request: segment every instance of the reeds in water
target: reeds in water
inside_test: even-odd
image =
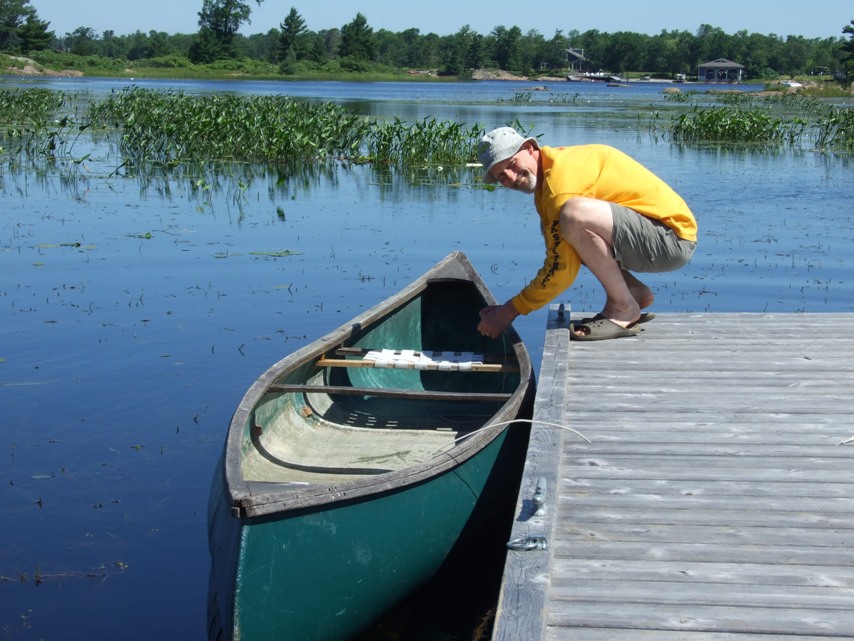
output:
[[[676,142],[695,142],[700,141],[775,144],[794,143],[801,134],[806,123],[800,120],[788,121],[774,117],[760,110],[726,107],[715,107],[711,108],[695,108],[690,112],[675,117],[671,132],[672,139]]]
[[[280,162],[335,158],[360,162],[368,161],[405,165],[414,164],[464,163],[472,158],[480,128],[429,119],[412,124],[399,120],[379,122],[357,115],[334,103],[312,103],[283,96],[193,95],[131,88],[117,93],[93,105],[89,112],[93,124],[115,128],[120,134],[120,146],[123,153],[137,161],[152,161],[166,164],[207,159],[212,160]]]
[[[439,121],[434,118],[429,118],[410,124],[395,117],[393,121],[373,122],[364,139],[364,151],[367,159],[375,162],[405,166],[423,165],[462,164],[474,159],[476,142],[483,133],[483,128],[478,125],[469,127],[457,122]]]
[[[724,105],[711,107],[694,107],[688,112],[674,116],[671,125],[670,136],[673,141],[682,143],[699,142],[734,143],[752,145],[802,147],[810,146],[820,150],[847,151],[854,150],[854,108],[829,104],[814,98],[792,95],[761,97],[739,94],[722,97]]]
[[[79,123],[76,114],[77,106],[72,104],[65,92],[34,88],[22,90],[0,90],[0,151],[11,163],[23,156],[52,162],[58,159],[69,160],[78,165],[84,158],[73,158],[72,151],[75,143],[89,125]]]
[[[93,124],[114,128],[120,133],[120,147],[123,153],[137,161],[158,162],[166,164],[204,159],[219,160],[276,161],[356,154],[369,124],[365,120],[341,107],[330,103],[314,104],[296,101],[285,96],[242,96],[227,94],[192,95],[131,88],[117,93],[91,106],[89,116]]]

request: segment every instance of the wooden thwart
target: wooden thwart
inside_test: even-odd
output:
[[[298,393],[319,393],[333,395],[348,395],[371,396],[417,400],[443,400],[477,402],[506,402],[512,395],[508,393],[470,393],[443,391],[392,389],[365,387],[339,386],[326,386],[295,384],[274,384],[269,387],[269,392]]]

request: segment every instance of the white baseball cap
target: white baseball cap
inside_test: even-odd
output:
[[[533,137],[523,138],[514,128],[505,126],[494,129],[483,136],[480,141],[477,148],[478,158],[484,169],[483,182],[489,184],[495,183],[496,179],[489,173],[494,165],[515,155],[527,141],[539,147],[537,140]]]

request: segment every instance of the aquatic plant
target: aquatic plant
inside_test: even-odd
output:
[[[820,149],[829,149],[854,150],[854,108],[837,106],[827,106],[822,117],[816,124],[815,128],[816,147]]]
[[[65,102],[65,96],[63,92],[37,88],[20,90],[16,88],[12,90],[0,89],[0,122],[9,125],[27,125],[35,127],[45,126],[52,120]]]
[[[670,134],[674,142],[696,142],[700,141],[779,144],[791,144],[798,140],[807,124],[804,120],[798,119],[787,120],[776,118],[761,110],[727,107],[700,108],[695,106],[690,112],[681,114],[675,117]]]
[[[410,124],[396,117],[393,121],[374,122],[365,137],[366,157],[371,160],[388,164],[414,165],[461,164],[473,159],[475,152],[475,145],[482,132],[480,124],[469,127],[457,122],[439,121],[431,117]]]
[[[346,156],[356,154],[368,125],[364,119],[332,103],[314,104],[295,100],[285,96],[241,96],[226,94],[190,95],[179,92],[146,90],[134,87],[116,93],[90,107],[90,118],[96,125],[112,127],[120,133],[120,147],[123,153],[137,160],[171,163],[197,159],[264,161],[306,158],[339,154]]]
[[[350,161],[370,161],[392,163],[463,163],[472,158],[479,127],[465,128],[463,124],[429,119],[410,124],[399,119],[382,122],[367,119],[333,103],[313,103],[282,96],[193,95],[131,88],[114,94],[92,106],[90,116],[92,123],[118,131],[122,153],[136,161],[153,161],[168,164],[202,159],[288,162],[297,160],[338,158]]]
[[[854,149],[854,108],[834,105],[809,97],[790,94],[775,96],[759,96],[726,94],[723,98],[725,106],[708,108],[694,107],[691,111],[674,116],[669,134],[674,142],[715,142],[761,144],[775,146],[802,146],[811,142],[817,149],[842,151]]]
[[[88,128],[87,124],[81,124],[76,113],[77,105],[73,105],[64,92],[34,88],[22,90],[0,90],[0,144],[5,160],[13,162],[22,157],[33,159],[42,159],[52,162],[59,159],[70,161],[72,167],[76,167],[88,157],[73,157],[73,148],[76,142]]]

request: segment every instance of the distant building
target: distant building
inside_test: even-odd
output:
[[[586,72],[591,70],[592,66],[591,61],[584,57],[583,49],[569,47],[566,51],[568,67],[572,72]]]
[[[744,65],[739,64],[723,58],[720,58],[709,62],[698,65],[698,81],[710,83],[737,83],[741,82],[743,75]]]

